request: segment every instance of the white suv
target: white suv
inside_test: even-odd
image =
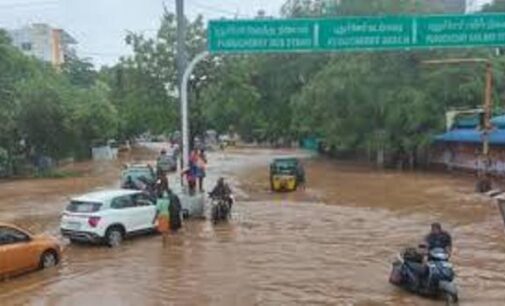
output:
[[[148,198],[150,197],[140,191],[130,190],[110,190],[86,194],[73,199],[71,201],[62,214],[60,227],[62,235],[69,238],[73,242],[79,241],[92,242],[104,242],[113,247],[120,245],[125,237],[134,234],[150,232],[156,230],[153,221],[156,211],[155,204]]]

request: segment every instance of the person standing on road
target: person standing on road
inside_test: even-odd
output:
[[[206,175],[206,171],[205,170],[207,161],[205,155],[204,150],[198,150],[196,153],[196,166],[197,170],[198,186],[200,193],[204,192],[203,183],[204,185],[204,179]]]
[[[170,229],[174,235],[182,226],[182,209],[179,197],[170,189],[168,189],[168,198],[170,203],[169,207],[169,211]]]
[[[188,183],[190,183],[189,179],[191,179],[191,183],[193,186],[190,185],[190,190],[191,194],[193,194],[194,188],[196,184],[196,182],[200,183],[200,179],[202,174],[201,168],[201,164],[198,150],[194,149],[191,153],[189,161],[189,168],[187,173]],[[199,186],[199,189],[201,189],[201,186]]]
[[[190,165],[190,167],[182,171],[181,176],[181,185],[184,180],[184,177],[187,183],[189,196],[190,195],[194,195],[196,186],[196,176],[194,167]]]
[[[167,242],[167,237],[170,225],[170,210],[169,212],[170,200],[169,195],[166,190],[159,189],[158,192],[158,198],[156,204],[156,212],[155,216],[153,220],[153,224],[156,224],[157,220],[157,230],[162,236],[163,245],[165,246]]]

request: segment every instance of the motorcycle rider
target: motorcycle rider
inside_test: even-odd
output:
[[[211,198],[217,198],[222,199],[226,201],[231,211],[231,210],[233,203],[232,191],[228,184],[225,181],[222,177],[218,179],[218,180],[215,187],[213,189],[209,194]]]
[[[441,248],[445,250],[447,254],[451,254],[452,240],[450,234],[443,230],[440,223],[433,223],[431,226],[431,231],[424,239],[424,243],[420,244],[418,250],[410,248],[404,254],[406,261],[406,263],[417,276],[421,282],[425,280],[429,273],[428,262],[429,258],[428,258],[430,251],[436,248]]]
[[[452,239],[449,233],[443,230],[440,223],[433,223],[431,226],[431,231],[425,238],[423,243],[419,245],[419,250],[410,249],[411,254],[419,254],[419,256],[412,256],[417,258],[414,260],[407,260],[407,264],[411,269],[418,277],[419,281],[424,281],[429,274],[428,261],[429,254],[433,249],[440,248],[446,251],[449,256],[452,250]]]
[[[433,223],[431,226],[431,231],[425,238],[425,243],[427,244],[428,252],[436,248],[442,248],[450,255],[452,251],[452,238],[450,234],[442,229],[441,223]]]
[[[167,174],[168,164],[170,163],[169,159],[171,158],[167,155],[167,151],[164,149],[163,148],[160,152],[160,154],[157,159],[156,164],[157,175],[159,176],[161,175],[165,175]]]

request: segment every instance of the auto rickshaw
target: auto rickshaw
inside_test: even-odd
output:
[[[300,162],[297,158],[277,158],[271,163],[270,168],[270,178],[271,190],[276,192],[287,191],[295,191],[299,185],[304,183],[305,177],[303,167]]]

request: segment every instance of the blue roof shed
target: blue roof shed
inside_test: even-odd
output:
[[[464,143],[481,144],[483,141],[483,132],[476,129],[455,129],[442,134],[435,137],[435,141],[453,143]],[[489,138],[489,143],[492,145],[505,145],[505,129],[495,129],[490,132]],[[503,116],[503,123],[505,127],[505,116]],[[496,119],[500,117],[494,118]]]

